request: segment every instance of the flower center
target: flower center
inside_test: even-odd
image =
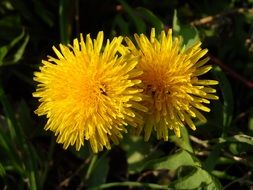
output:
[[[107,96],[107,85],[103,83],[102,82],[99,86],[100,94],[103,95]]]

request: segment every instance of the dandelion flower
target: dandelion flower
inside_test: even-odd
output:
[[[103,32],[99,32],[96,39],[92,40],[88,34],[85,42],[81,34],[79,42],[78,38],[73,41],[73,45],[65,46],[60,44],[60,51],[53,47],[53,49],[58,58],[49,57],[47,61],[43,60],[39,72],[35,72],[34,80],[39,83],[36,90],[32,96],[39,98],[40,105],[35,112],[38,116],[46,115],[47,121],[45,129],[53,131],[57,137],[57,142],[62,144],[65,149],[74,144],[77,151],[87,139],[89,141],[92,149],[95,153],[102,150],[105,147],[110,150],[111,146],[111,141],[117,144],[122,137],[122,132],[127,132],[126,125],[138,126],[142,121],[142,117],[136,111],[147,109],[138,103],[141,101],[141,90],[135,87],[137,84],[141,83],[141,79],[135,79],[143,72],[135,68],[138,61],[134,58],[127,57],[122,43],[123,37],[115,37],[110,43],[109,39],[103,49]]]
[[[163,30],[160,35],[160,38],[156,38],[154,29],[151,30],[150,40],[143,34],[134,36],[138,47],[133,44],[130,39],[126,38],[126,41],[132,54],[140,58],[138,66],[144,73],[137,78],[143,81],[144,94],[147,98],[142,102],[149,110],[144,119],[145,121],[144,125],[139,128],[139,132],[144,131],[144,139],[149,140],[152,130],[156,131],[157,139],[163,139],[167,142],[169,129],[174,131],[177,136],[180,137],[180,126],[188,125],[192,130],[196,129],[193,119],[198,119],[203,122],[206,122],[206,119],[200,111],[208,112],[211,110],[204,104],[209,104],[211,99],[215,100],[219,98],[214,94],[216,90],[209,86],[218,84],[218,82],[214,80],[210,80],[200,79],[199,76],[205,74],[212,68],[211,65],[204,65],[209,61],[208,57],[203,58],[207,51],[207,49],[201,49],[201,43],[199,42],[187,49],[182,48],[182,42],[181,38],[177,37],[173,39],[172,34],[172,30],[170,29],[167,34]]]

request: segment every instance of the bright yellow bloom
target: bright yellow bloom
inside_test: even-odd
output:
[[[58,58],[49,57],[48,61],[43,60],[39,72],[35,72],[34,80],[38,82],[37,90],[33,94],[34,97],[38,97],[41,103],[39,107],[35,112],[39,115],[46,115],[48,120],[45,129],[53,131],[57,137],[57,142],[63,144],[64,149],[71,145],[75,145],[77,151],[83,145],[85,140],[89,141],[92,149],[95,153],[102,150],[104,146],[110,150],[110,141],[117,144],[122,137],[122,132],[126,132],[125,126],[129,124],[133,126],[139,125],[142,121],[141,116],[135,112],[138,110],[145,110],[146,108],[138,103],[141,99],[141,90],[135,87],[142,81],[136,78],[143,72],[136,69],[137,59],[132,59],[125,54],[125,48],[122,44],[123,37],[114,38],[110,43],[109,39],[103,49],[103,32],[99,32],[97,38],[92,40],[88,34],[85,42],[82,36],[79,42],[77,38],[73,41],[73,45],[65,46],[60,44],[60,51],[52,47]]]
[[[207,49],[201,49],[201,43],[199,42],[187,49],[182,48],[182,39],[177,37],[173,39],[171,28],[167,34],[163,31],[162,31],[159,38],[156,38],[154,29],[151,30],[150,40],[144,34],[134,36],[137,43],[138,48],[132,43],[130,39],[126,38],[126,41],[133,55],[141,58],[140,59],[138,66],[144,73],[138,78],[142,80],[143,84],[144,93],[147,97],[143,103],[149,110],[144,119],[145,121],[144,125],[140,128],[139,132],[144,131],[145,135],[144,139],[149,140],[152,131],[155,130],[157,134],[157,138],[160,139],[168,140],[168,129],[173,130],[178,137],[180,137],[180,127],[186,124],[192,129],[196,129],[192,119],[196,118],[203,122],[206,122],[206,118],[201,114],[199,110],[207,112],[211,110],[204,104],[208,104],[211,102],[207,99],[219,99],[214,93],[217,91],[209,86],[218,84],[218,81],[199,79],[198,77],[206,73],[212,68],[211,65],[205,65],[209,59],[208,57],[204,58],[202,57],[207,53]]]

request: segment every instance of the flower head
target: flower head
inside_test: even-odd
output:
[[[177,37],[173,39],[172,34],[172,30],[170,29],[167,34],[163,30],[160,35],[160,38],[156,38],[154,29],[151,30],[150,40],[143,34],[134,36],[138,46],[137,48],[127,37],[126,41],[133,55],[140,57],[140,60],[138,66],[144,73],[138,77],[143,83],[144,94],[147,97],[143,103],[149,110],[144,119],[145,121],[144,125],[140,128],[139,132],[143,130],[145,134],[144,139],[149,140],[152,131],[155,130],[157,134],[157,138],[160,139],[168,140],[168,129],[173,130],[177,136],[180,136],[180,127],[187,124],[191,129],[195,130],[195,125],[192,118],[196,118],[205,123],[206,119],[200,111],[210,112],[210,109],[205,105],[210,103],[209,99],[219,99],[214,93],[217,91],[209,85],[215,85],[219,82],[212,80],[199,79],[199,76],[205,74],[212,68],[211,65],[204,65],[209,61],[208,57],[202,58],[207,52],[207,50],[200,47],[201,43],[199,42],[187,49],[182,48],[182,43],[181,38]]]
[[[142,91],[135,86],[142,81],[135,78],[143,73],[135,68],[138,61],[134,58],[128,57],[125,53],[125,47],[121,44],[123,37],[114,38],[110,43],[109,39],[103,49],[103,32],[99,32],[97,38],[93,40],[87,34],[85,42],[82,36],[79,42],[77,38],[73,41],[73,45],[65,46],[60,44],[60,51],[52,47],[58,58],[49,57],[47,61],[44,60],[39,72],[35,72],[34,80],[38,82],[37,90],[33,94],[34,97],[38,97],[41,103],[35,113],[39,115],[46,115],[48,120],[45,129],[53,131],[57,137],[57,142],[63,144],[64,149],[70,145],[74,145],[78,151],[86,139],[90,142],[93,152],[101,151],[105,147],[110,150],[110,140],[117,144],[122,137],[122,132],[126,132],[125,126],[129,124],[133,126],[138,126],[142,121],[142,117],[135,111],[140,110],[145,110],[146,108],[138,103],[142,100],[140,92]]]

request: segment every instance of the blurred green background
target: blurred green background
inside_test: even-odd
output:
[[[5,190],[22,189],[38,190],[47,189],[65,190],[69,189],[129,189],[133,190],[152,189],[205,189],[212,190],[219,189],[244,190],[253,188],[253,81],[253,0],[225,0],[215,1],[207,0],[199,1],[195,0],[187,1],[172,0],[168,1],[134,0],[106,0],[102,1],[96,0],[0,0],[0,188]],[[215,67],[208,76],[219,81],[218,92],[221,100],[212,102],[211,107],[212,111],[206,115],[208,122],[198,126],[197,131],[183,130],[183,137],[179,139],[172,134],[169,142],[157,141],[153,136],[147,144],[142,138],[127,134],[119,146],[115,146],[109,151],[104,151],[96,155],[92,154],[87,144],[78,152],[71,148],[63,150],[61,145],[56,144],[54,135],[50,132],[44,131],[45,118],[36,116],[33,112],[38,106],[38,101],[32,97],[36,85],[33,81],[33,72],[37,70],[42,60],[48,55],[53,55],[52,46],[60,43],[67,44],[82,33],[95,37],[98,31],[104,30],[107,39],[119,35],[132,37],[134,33],[144,33],[148,35],[153,26],[158,31],[168,28],[173,28],[174,34],[183,36],[184,43],[187,47],[199,39],[203,42],[202,47],[209,49],[210,63]]]

